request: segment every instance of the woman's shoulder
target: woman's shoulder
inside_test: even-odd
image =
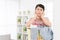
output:
[[[28,20],[26,23],[26,26],[29,27],[33,20],[33,18],[31,18],[29,19]]]
[[[31,19],[28,19],[26,23],[30,23],[29,24],[33,22],[34,20],[34,18],[29,18]]]
[[[43,17],[48,20],[50,19],[47,17]]]
[[[34,16],[33,18],[31,18],[27,21],[31,21],[35,19]]]
[[[49,17],[45,17],[43,18],[47,18]]]

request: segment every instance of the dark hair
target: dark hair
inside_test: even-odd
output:
[[[37,4],[35,8],[36,9],[37,7],[41,7],[44,11],[45,9],[44,5],[40,4]]]

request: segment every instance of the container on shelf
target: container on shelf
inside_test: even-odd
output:
[[[17,23],[20,24],[21,24],[21,16],[18,16],[17,19]]]
[[[22,34],[18,33],[17,35],[17,39],[20,40],[22,40]]]

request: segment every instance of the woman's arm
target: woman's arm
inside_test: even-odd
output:
[[[48,18],[42,17],[43,22],[45,25],[50,27],[51,25],[51,23]]]
[[[33,23],[34,23],[35,18],[31,18],[28,22],[27,20],[26,27],[29,28],[31,27],[29,26]]]
[[[32,17],[28,22],[27,20],[26,27],[29,28],[30,28],[30,26],[32,22]]]
[[[43,15],[42,13],[41,18],[43,22],[46,26],[51,26],[51,23],[47,17],[44,17],[44,13]]]
[[[30,20],[26,23],[26,27],[29,28],[30,26]]]

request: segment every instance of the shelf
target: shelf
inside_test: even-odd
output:
[[[28,34],[27,31],[25,32],[22,33],[24,34]]]
[[[22,34],[22,39],[23,40],[23,39],[26,40],[28,35],[28,33],[24,27],[27,27],[25,25],[27,20],[28,20],[29,17],[27,17],[31,14],[30,13],[28,14],[29,11],[25,12],[27,13],[23,12],[19,12],[21,13],[16,17],[21,20],[21,23],[18,23],[17,21],[17,30],[18,32],[16,33]],[[26,39],[25,38],[26,36]],[[19,38],[19,40],[20,40],[20,39]]]
[[[19,27],[22,27],[22,25],[20,24],[16,25]]]

